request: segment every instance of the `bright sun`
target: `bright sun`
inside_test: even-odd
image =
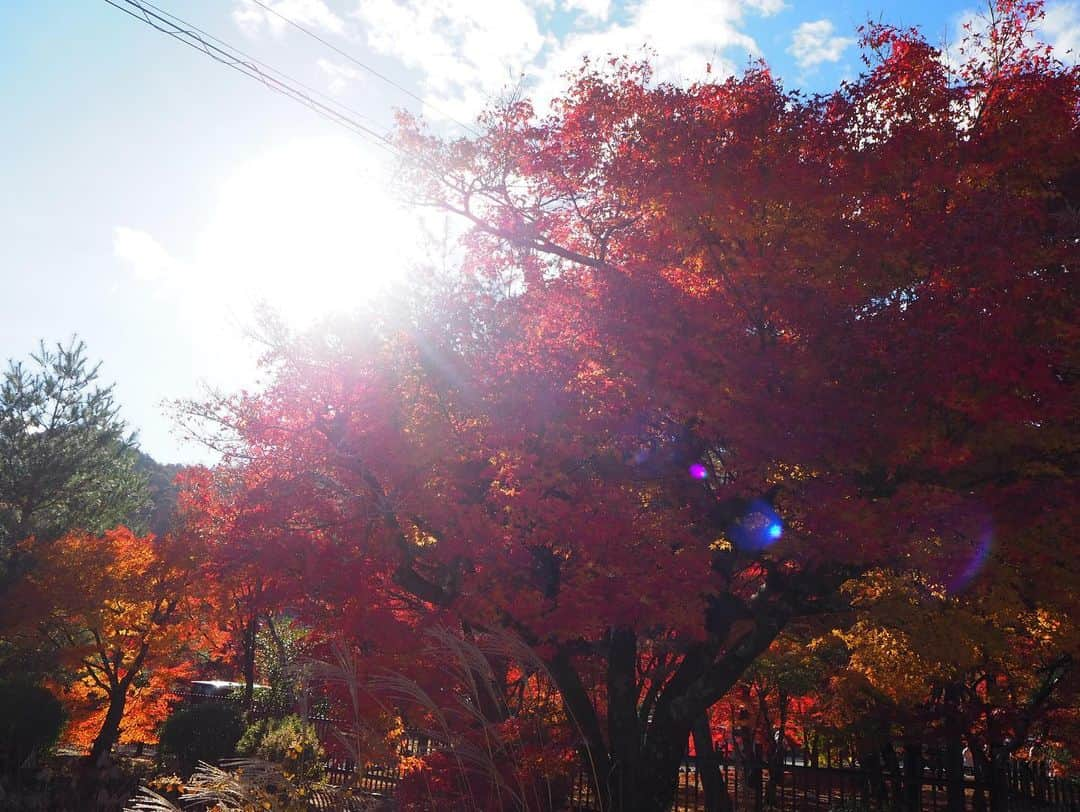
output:
[[[281,317],[290,328],[302,330],[322,317],[353,310],[405,276],[424,257],[425,234],[420,215],[397,200],[389,182],[394,160],[382,151],[342,136],[290,141],[249,159],[229,174],[216,190],[216,197],[188,250],[162,244],[151,233],[122,225],[114,230],[114,254],[133,276],[135,283],[159,300],[169,300],[191,343],[192,365],[203,379],[218,385],[253,381],[258,348],[246,336],[257,323],[256,309],[265,306]]]
[[[194,264],[209,286],[217,289],[243,310],[264,302],[296,327],[333,312],[349,309],[403,276],[420,255],[421,233],[418,218],[397,201],[389,188],[390,156],[343,138],[332,137],[286,143],[243,164],[221,186],[217,204],[196,244]]]

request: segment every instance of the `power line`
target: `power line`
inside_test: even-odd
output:
[[[302,104],[324,118],[356,134],[371,140],[374,144],[396,156],[404,154],[391,139],[345,113],[317,100],[303,90],[302,84],[282,73],[247,56],[237,49],[209,35],[203,36],[203,32],[176,16],[152,6],[144,0],[104,0],[111,6],[227,66],[258,81],[271,90]],[[332,104],[348,109],[336,102],[331,100]]]
[[[375,125],[378,124],[372,117],[363,113],[331,96],[296,79],[206,31],[158,6],[147,0],[140,0],[141,5],[165,16],[225,48],[243,57],[248,61],[271,73],[275,74],[325,101]]]
[[[250,0],[268,13],[273,15],[305,34],[377,78],[383,81],[461,127],[472,135],[479,137],[480,133],[469,125],[461,121],[423,98],[409,89],[378,71],[299,23],[283,14],[261,0]]]

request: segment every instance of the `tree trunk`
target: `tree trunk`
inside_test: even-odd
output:
[[[945,756],[945,771],[947,794],[947,812],[964,812],[965,806],[964,774],[963,767],[963,742],[959,737],[949,736],[946,741]]]
[[[860,766],[862,799],[869,805],[875,805],[880,802],[884,793],[883,788],[884,784],[882,770],[880,748],[877,744],[877,737],[873,736],[868,740],[861,740],[857,742],[857,753]]]
[[[766,691],[760,687],[757,689],[760,723],[766,736],[763,746],[763,759],[768,767],[768,779],[765,783],[764,792],[764,804],[771,807],[776,805],[779,787],[783,775],[782,762],[783,752],[782,748],[784,721],[784,707],[785,699],[782,692],[778,692],[777,698],[780,709],[778,724],[775,728],[770,717]]]
[[[505,689],[509,667],[509,660],[504,656],[491,652],[481,652],[477,649],[477,653],[482,661],[486,662],[487,667],[468,665],[468,676],[471,683],[470,690],[474,697],[479,714],[486,724],[498,724],[509,718],[511,713]],[[473,625],[462,619],[461,624],[462,635],[470,643],[477,646],[477,637]]]
[[[665,737],[658,741],[648,742],[640,749],[637,769],[632,772],[617,763],[612,764],[609,785],[610,804],[606,809],[610,812],[668,812],[672,809],[677,795],[679,777],[679,767],[684,754],[685,746],[675,746]]]
[[[618,628],[608,634],[607,704],[609,753],[611,765],[607,783],[611,812],[666,812],[674,801],[678,787],[679,767],[683,759],[690,731],[668,722],[666,718],[654,719],[652,725],[638,717],[637,639],[632,629]]]
[[[904,743],[903,797],[902,801],[903,809],[907,812],[920,812],[923,780],[923,758],[921,741],[908,739]]]
[[[253,613],[248,619],[243,638],[243,662],[244,688],[243,705],[246,710],[250,711],[253,706],[256,660],[256,649],[259,615]]]
[[[702,714],[695,723],[693,729],[693,738],[696,756],[696,769],[704,791],[704,812],[732,812],[733,808],[721,767],[719,755],[713,747],[711,731],[707,714]]]
[[[974,806],[975,812],[987,812],[987,791],[991,784],[991,778],[992,768],[990,762],[982,748],[973,741],[970,746],[975,777]]]
[[[611,765],[607,747],[592,700],[566,652],[561,650],[546,662],[556,684],[568,717],[577,730],[579,737],[578,750],[582,765],[595,793],[601,812],[611,811],[610,798],[606,779]]]
[[[998,745],[991,745],[990,770],[990,806],[991,812],[1005,812],[1009,805],[1009,781],[1008,764],[1009,752],[1005,747]]]
[[[945,704],[945,776],[946,780],[947,812],[965,812],[963,757],[963,728],[960,718],[959,704],[961,699],[960,686],[954,684],[946,687],[944,694]]]
[[[599,809],[605,812],[669,812],[676,798],[680,767],[690,734],[690,723],[684,724],[661,711],[656,712],[653,719],[644,721],[638,718],[636,671],[636,638],[629,630],[615,630],[608,635],[607,712],[608,737],[605,741],[595,706],[567,655],[560,653],[547,662],[558,686],[569,717],[573,720],[581,735],[580,752],[583,763],[596,791]]]
[[[903,794],[901,773],[899,761],[896,751],[887,733],[881,748],[881,754],[884,776],[883,789],[885,793],[881,799],[883,803],[890,801],[899,806]]]
[[[637,783],[643,776],[642,770],[648,766],[640,763],[641,739],[637,709],[638,695],[636,677],[637,652],[636,635],[630,629],[615,629],[608,634],[607,704],[609,752],[614,766],[609,782],[614,810],[623,810],[637,793]]]
[[[637,641],[632,629],[612,629],[607,636],[607,737],[593,700],[577,672],[565,648],[546,661],[568,714],[580,737],[579,752],[596,791],[602,812],[668,812],[676,798],[680,767],[695,720],[732,688],[747,668],[775,639],[789,616],[784,611],[764,618],[719,656],[722,645],[715,640],[690,646],[649,712],[641,714],[637,676]],[[753,772],[750,782],[757,786],[757,802],[750,809],[760,810],[762,772],[759,752],[751,755]]]
[[[762,771],[760,763],[760,756],[753,732],[749,725],[745,710],[741,710],[739,724],[736,730],[736,754],[735,763],[737,774],[736,781],[737,789],[736,808],[741,812],[762,812]]]
[[[109,706],[102,727],[94,741],[88,759],[91,766],[101,766],[118,739],[126,703],[127,685],[121,684],[113,687],[110,696]]]

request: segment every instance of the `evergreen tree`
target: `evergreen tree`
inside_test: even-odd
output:
[[[138,455],[135,436],[120,417],[112,387],[99,384],[99,364],[89,363],[84,342],[73,338],[68,344],[50,348],[43,342],[28,362],[10,361],[0,380],[0,575],[5,583],[19,576],[18,543],[32,537],[46,544],[75,528],[97,534],[123,523],[139,524],[139,518],[148,516],[148,496],[146,476],[137,470]]]

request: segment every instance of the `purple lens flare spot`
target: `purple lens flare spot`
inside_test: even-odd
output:
[[[708,470],[702,463],[695,463],[689,466],[688,471],[691,477],[696,480],[705,480],[708,476]]]
[[[991,527],[987,527],[980,533],[973,553],[960,573],[949,584],[950,591],[954,593],[961,592],[969,588],[982,572],[991,554],[993,546],[993,531]]]

